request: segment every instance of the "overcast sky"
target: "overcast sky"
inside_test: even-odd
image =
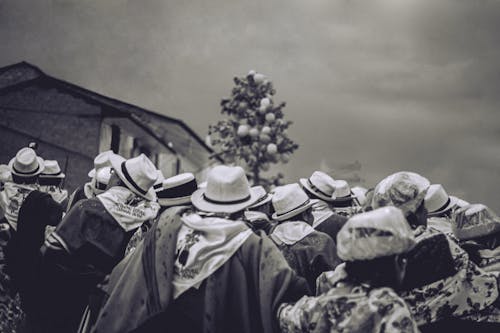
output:
[[[308,176],[318,168],[338,170],[346,164],[359,160],[364,186],[371,186],[388,174],[400,170],[417,171],[435,183],[442,183],[449,192],[472,202],[483,202],[500,213],[500,112],[500,1],[442,0],[282,0],[276,1],[194,0],[184,1],[148,0],[0,0],[0,66],[25,60],[39,66],[49,74],[116,98],[171,116],[181,118],[204,138],[209,123],[220,118],[219,100],[230,93],[233,76],[246,74],[252,68],[272,78],[277,92],[276,101],[287,101],[286,117],[295,123],[288,133],[301,146],[284,170],[289,181]]]

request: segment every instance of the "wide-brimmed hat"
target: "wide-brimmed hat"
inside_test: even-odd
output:
[[[344,202],[349,201],[353,199],[353,195],[352,194],[351,189],[347,181],[343,180],[334,180],[333,184],[335,187],[335,189],[332,196],[334,204],[336,202]]]
[[[110,157],[113,155],[115,155],[113,151],[112,150],[108,150],[98,154],[94,159],[94,167],[93,169],[89,171],[88,176],[92,179],[95,175],[97,170],[99,170],[99,169],[107,166],[111,166]]]
[[[8,165],[10,169],[12,174],[21,177],[32,177],[38,175],[43,172],[44,166],[44,161],[41,157],[37,156],[36,152],[31,148],[26,147],[19,150],[14,158],[11,159]]]
[[[414,235],[402,212],[399,208],[390,206],[376,209],[368,212],[355,215],[346,222],[337,235],[337,252],[339,257],[345,261],[371,260],[376,258],[405,253],[412,249],[416,243]]]
[[[500,232],[500,218],[493,211],[483,204],[472,204],[461,208],[454,212],[454,217],[452,220],[452,231],[459,240],[468,240]]]
[[[64,178],[66,174],[62,173],[61,169],[57,160],[44,160],[44,168],[40,176],[40,177],[49,178]]]
[[[258,186],[253,187],[258,191],[259,195],[259,197],[257,201],[252,205],[248,207],[247,208],[247,209],[251,209],[259,207],[271,201],[273,196],[273,193],[268,193],[263,186],[258,185]]]
[[[142,154],[136,157],[129,159],[128,160],[116,154],[112,154],[109,159],[112,167],[123,182],[131,191],[140,196],[151,201],[155,201],[157,197],[153,188],[155,182],[158,176],[156,167],[146,155]]]
[[[279,221],[284,221],[303,212],[312,207],[313,203],[308,196],[300,186],[300,185],[296,183],[286,185],[277,187],[274,191],[272,202],[275,212],[272,216],[273,219]]]
[[[415,213],[417,209],[422,203],[423,201],[430,183],[427,179],[418,174],[413,172],[402,171],[393,174],[385,178],[375,187],[372,199],[372,207],[375,208],[387,206],[394,206],[400,208],[407,217],[409,213]]]
[[[431,184],[428,189],[424,201],[425,205],[428,212],[428,217],[437,216],[448,211],[454,207],[457,203],[458,198],[448,195],[444,188],[441,184]]]
[[[259,191],[255,188],[250,188],[247,178],[243,169],[238,166],[231,166],[219,165],[212,168],[208,174],[206,187],[196,190],[191,197],[191,201],[196,208],[202,211],[216,213],[234,213],[242,210],[255,203],[259,197]]]
[[[333,183],[334,179],[324,172],[320,171],[316,171],[308,178],[301,178],[299,181],[303,188],[312,194],[323,200],[327,201],[331,201],[335,200],[334,191],[335,191],[335,187]]]
[[[192,173],[184,173],[165,179],[162,183],[162,187],[156,189],[156,193],[158,198],[158,203],[162,206],[175,206],[180,205],[187,204],[191,202],[191,196],[198,188],[196,180]]]

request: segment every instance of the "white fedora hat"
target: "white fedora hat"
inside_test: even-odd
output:
[[[274,191],[272,202],[275,212],[272,216],[273,220],[281,221],[286,220],[303,212],[309,208],[312,207],[313,203],[308,196],[300,186],[300,185],[296,183],[286,185],[277,187]]]
[[[250,188],[247,178],[243,169],[238,166],[232,167],[223,165],[219,165],[212,168],[208,174],[206,188],[199,189],[192,194],[191,199],[194,206],[201,211],[217,213],[234,213],[242,210],[255,203],[259,197],[259,192],[254,188]]]
[[[259,197],[257,201],[252,205],[246,208],[249,209],[256,208],[261,206],[271,201],[273,196],[273,193],[267,193],[263,186],[258,185],[258,186],[253,187],[258,191],[259,195]]]
[[[350,187],[347,181],[343,180],[334,180],[333,184],[335,188],[335,189],[332,196],[333,202],[342,202],[352,200],[353,198]]]
[[[66,174],[62,173],[61,169],[57,160],[44,160],[44,168],[41,174],[41,177],[50,178],[48,177],[55,178],[64,178]]]
[[[155,182],[158,176],[156,167],[146,155],[142,154],[136,157],[127,160],[120,156],[115,154],[109,156],[111,165],[119,177],[131,191],[138,195],[151,201],[155,201],[157,197],[153,188]]]
[[[316,171],[307,179],[302,177],[299,181],[303,188],[304,188],[309,192],[323,200],[328,201],[332,201],[336,198],[332,196],[335,188],[333,183],[334,179],[324,172],[320,171]]]
[[[196,180],[192,173],[184,173],[165,179],[162,183],[162,187],[156,189],[156,193],[158,198],[158,203],[162,206],[174,206],[186,204],[191,202],[191,196],[198,188]]]
[[[44,166],[44,161],[41,157],[37,156],[35,151],[31,148],[26,147],[19,150],[14,158],[11,159],[8,165],[10,169],[12,174],[21,177],[30,177],[38,175],[43,172]]]
[[[102,168],[107,166],[111,166],[110,157],[115,154],[112,150],[108,150],[98,154],[94,159],[94,167],[93,169],[89,171],[88,176],[91,178],[95,177],[96,173],[96,171]]]
[[[428,212],[428,216],[433,216],[441,214],[448,211],[452,208],[457,204],[457,198],[448,195],[444,188],[441,184],[431,184],[428,189],[426,195],[424,199],[425,206]]]

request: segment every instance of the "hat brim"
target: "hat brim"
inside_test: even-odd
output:
[[[272,216],[272,219],[277,221],[281,221],[286,220],[303,212],[310,208],[315,203],[310,200],[304,204],[284,214],[279,215],[275,212]]]
[[[122,163],[126,161],[126,159],[118,155],[112,154],[109,159],[112,167],[120,179],[126,186],[130,190],[137,195],[146,199],[150,201],[157,201],[157,196],[155,192],[153,186],[144,194],[136,190],[132,184],[127,180],[122,171],[121,168]]]
[[[272,199],[272,195],[268,193],[266,193],[266,197],[265,198],[261,200],[256,200],[258,201],[254,204],[246,208],[249,209],[256,208],[261,206],[271,201]]]
[[[37,171],[33,173],[27,174],[18,173],[14,170],[13,165],[15,161],[16,158],[15,157],[10,160],[8,165],[10,170],[11,174],[15,175],[19,177],[23,177],[27,178],[32,177],[38,175],[42,173],[44,168],[44,159],[38,156],[36,157],[39,165],[39,167]]]
[[[198,209],[205,212],[220,213],[234,213],[242,210],[254,204],[261,196],[260,191],[253,186],[250,190],[250,198],[241,203],[233,204],[218,204],[211,202],[206,201],[204,197],[204,193],[206,192],[206,188],[196,190],[191,196],[191,201],[194,206]]]
[[[332,202],[335,200],[331,197],[328,197],[312,189],[308,183],[308,179],[304,178],[300,178],[299,181],[303,188],[304,188],[310,193],[325,201]]]
[[[186,197],[170,198],[158,198],[158,202],[160,206],[165,207],[176,206],[188,204],[191,204],[191,196],[184,196]]]
[[[40,174],[40,177],[49,178],[65,178],[65,174],[61,172],[62,173],[56,174]]]
[[[442,214],[448,211],[458,204],[458,198],[453,196],[449,196],[450,200],[449,204],[444,208],[437,211],[432,212],[428,212],[428,217],[434,217]]]
[[[341,197],[336,197],[336,199],[332,200],[333,203],[338,202],[344,202],[352,200],[356,197],[351,193],[349,196]]]

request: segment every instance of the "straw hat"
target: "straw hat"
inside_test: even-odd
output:
[[[312,207],[313,203],[308,196],[300,186],[299,184],[295,183],[277,187],[272,198],[272,202],[275,212],[272,216],[273,220],[281,221],[286,220],[303,212]]]
[[[251,209],[259,207],[271,201],[273,196],[273,193],[267,193],[263,186],[262,186],[259,185],[254,187],[257,191],[259,193],[259,197],[257,201],[252,205],[248,207],[247,208],[247,209]]]
[[[202,188],[195,191],[191,197],[191,201],[196,208],[202,211],[216,213],[234,213],[242,210],[255,203],[259,199],[259,194],[258,190],[249,186],[248,180],[243,169],[237,166],[233,167],[223,165],[219,165],[212,168],[208,174],[206,188]]]
[[[452,208],[457,204],[457,197],[449,196],[441,184],[433,184],[428,187],[427,193],[424,199],[425,205],[428,212],[428,217],[437,216],[448,211]]]
[[[115,154],[112,150],[108,150],[100,153],[94,158],[94,167],[93,169],[89,171],[88,176],[92,179],[95,175],[97,170],[99,170],[99,169],[107,166],[111,166],[110,159],[110,157]]]
[[[375,208],[386,206],[394,206],[400,208],[406,216],[410,213],[414,213],[423,201],[430,183],[427,179],[416,173],[410,172],[402,171],[393,174],[385,178],[375,187],[372,202],[372,207]]]
[[[44,163],[44,168],[40,176],[40,177],[49,178],[64,178],[66,174],[62,173],[61,169],[57,160],[45,160]]]
[[[472,239],[500,232],[500,219],[493,211],[483,204],[472,204],[457,210],[454,214],[454,219],[452,219],[452,228],[453,232],[458,239],[463,240]]]
[[[355,215],[346,222],[337,235],[337,251],[340,258],[345,261],[350,261],[369,260],[382,257],[404,253],[408,252],[416,243],[413,233],[402,212],[399,208],[390,206],[376,209],[368,212]]]
[[[12,174],[21,177],[30,177],[38,175],[43,172],[44,166],[44,161],[41,157],[37,156],[35,151],[31,148],[26,147],[19,150],[14,158],[11,159],[8,165],[10,169]]]
[[[324,172],[320,171],[316,171],[307,179],[302,177],[299,181],[302,187],[312,194],[325,201],[332,202],[335,198],[334,194],[335,188],[334,183],[334,179]]]
[[[192,173],[183,173],[163,180],[162,186],[156,190],[158,201],[161,206],[174,206],[186,204],[191,203],[191,196],[193,192],[197,190],[197,183],[195,178]]]
[[[158,176],[156,167],[146,155],[142,154],[136,157],[127,160],[120,156],[112,153],[109,157],[111,165],[119,177],[130,190],[136,194],[150,201],[155,201],[157,197],[153,188],[155,182]]]
[[[332,196],[334,204],[336,202],[343,202],[348,201],[353,199],[353,198],[350,187],[347,181],[343,180],[334,180],[333,184],[335,187],[335,189]]]

